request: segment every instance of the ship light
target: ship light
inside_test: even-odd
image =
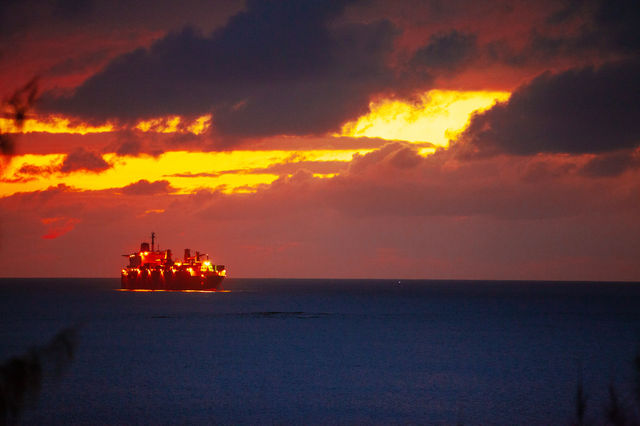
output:
[[[126,269],[122,269],[122,273],[123,275],[127,275],[127,270]]]
[[[225,275],[226,277],[226,269],[223,269],[223,270],[219,272],[219,275],[224,277]]]

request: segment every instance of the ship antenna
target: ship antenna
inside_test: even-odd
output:
[[[152,244],[151,251],[154,252],[155,235],[155,232],[152,232],[151,237]]]

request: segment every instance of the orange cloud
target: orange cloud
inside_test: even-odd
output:
[[[447,146],[450,137],[465,126],[471,114],[509,97],[508,92],[469,92],[433,90],[423,94],[414,102],[390,99],[384,99],[371,103],[369,113],[352,122],[345,124],[341,135],[325,136],[323,140],[302,140],[314,147],[324,143],[325,149],[296,149],[285,137],[280,139],[281,149],[275,149],[270,140],[264,144],[256,143],[250,149],[216,152],[169,151],[155,156],[124,156],[113,153],[100,154],[78,149],[71,150],[69,154],[17,156],[0,177],[5,183],[0,190],[0,197],[20,192],[38,191],[59,183],[83,190],[102,190],[127,187],[141,180],[152,182],[165,181],[177,193],[193,193],[201,189],[218,190],[228,193],[253,192],[283,176],[290,176],[302,169],[309,171],[316,177],[331,177],[344,170],[355,155],[365,155],[383,140],[397,140],[424,144],[417,152],[422,155],[433,153],[433,146]],[[129,129],[135,132],[163,134],[203,134],[212,126],[212,115],[205,115],[192,120],[179,116],[161,117],[139,122]],[[51,131],[121,131],[112,127],[91,127],[65,119],[52,119],[41,122],[58,125]],[[353,141],[363,136],[376,143],[370,147],[357,148]],[[394,162],[410,161],[415,159],[396,154]]]
[[[47,230],[46,234],[42,235],[41,239],[54,239],[67,233],[71,231],[80,220],[76,218],[68,217],[47,217],[41,219],[41,223],[47,226]]]
[[[154,215],[161,214],[165,212],[165,209],[147,209],[142,213],[137,215],[138,218],[147,216],[148,215]]]
[[[35,255],[42,265],[34,272],[42,276],[114,276],[122,265],[121,253],[125,253],[152,229],[160,234],[166,247],[202,247],[220,263],[229,264],[234,276],[380,277],[411,278],[589,279],[638,279],[640,269],[633,249],[638,239],[638,186],[640,169],[629,169],[626,174],[602,178],[587,178],[578,171],[589,158],[550,154],[534,158],[505,156],[458,162],[450,150],[425,158],[418,155],[416,146],[396,142],[352,161],[351,167],[333,179],[316,179],[308,173],[280,179],[276,184],[262,186],[255,194],[231,193],[206,190],[191,194],[160,192],[138,197],[114,195],[116,191],[77,191],[64,187],[0,198],[4,219],[3,240],[15,242],[0,258],[0,269],[5,276],[24,274]],[[107,257],[91,258],[71,271],[59,258],[85,258],[86,238],[80,231],[85,224],[92,224],[92,239],[100,240]],[[71,215],[81,221],[69,235],[53,238],[63,233],[48,232],[47,228],[62,227]],[[567,269],[557,259],[587,259]]]
[[[100,133],[111,132],[115,130],[114,125],[108,122],[101,125],[96,126],[81,122],[72,120],[71,118],[55,115],[51,116],[26,119],[22,128],[18,127],[12,120],[5,118],[0,118],[0,130],[5,133],[35,133],[40,132],[45,133],[58,134],[62,133],[69,134],[79,134],[83,135],[91,133]]]

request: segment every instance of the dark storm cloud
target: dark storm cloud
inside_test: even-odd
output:
[[[584,46],[593,44],[618,50],[624,52],[637,53],[640,46],[640,27],[638,23],[640,19],[640,3],[635,0],[618,0],[614,1],[604,0],[593,0],[589,1],[572,1],[557,14],[551,17],[549,21],[562,25],[570,19],[587,15],[587,21],[575,38],[567,41],[574,46]]]
[[[59,170],[64,173],[69,173],[75,171],[84,170],[94,172],[100,172],[112,167],[100,155],[82,148],[77,148],[66,156]]]
[[[100,49],[100,50],[83,54],[77,57],[67,58],[60,62],[52,66],[46,71],[46,75],[51,76],[64,75],[81,72],[95,67],[100,64],[108,58],[110,53],[108,49]]]
[[[182,26],[189,22],[201,27],[207,28],[219,25],[231,14],[242,8],[242,0],[182,0],[178,6],[173,0],[138,0],[134,2],[126,0],[3,0],[0,4],[0,35],[7,37],[20,36],[37,31],[45,31],[49,34],[63,33],[67,34],[80,27],[86,27],[94,31],[101,28],[120,28],[128,31],[134,28],[170,29]],[[74,28],[69,28],[70,23]]]
[[[116,59],[105,70],[86,81],[70,99],[61,99],[49,105],[52,109],[90,118],[117,118],[125,120],[169,114],[194,115],[213,111],[216,131],[223,134],[243,136],[294,133],[317,133],[335,129],[347,119],[366,111],[369,95],[386,87],[394,76],[387,64],[388,55],[392,50],[396,30],[389,22],[381,21],[365,24],[330,24],[343,10],[348,1],[273,2],[254,0],[248,2],[246,11],[233,16],[224,27],[206,37],[190,27],[167,36],[146,50],[140,49]]]
[[[609,64],[597,69],[591,67],[557,74],[545,73],[515,91],[508,102],[499,104],[487,111],[474,116],[469,126],[458,140],[462,150],[467,149],[482,155],[489,155],[503,152],[518,155],[529,155],[542,152],[553,153],[598,153],[634,148],[640,141],[640,65],[637,61]]]
[[[523,48],[516,49],[509,45],[509,40],[496,40],[487,44],[486,51],[491,59],[515,66],[523,66],[535,63],[542,63],[559,58],[588,58],[594,60],[638,54],[640,47],[640,3],[634,0],[570,0],[549,14],[543,26],[532,28],[528,42]]]
[[[66,22],[84,17],[91,12],[93,2],[89,0],[56,0],[52,1],[32,0],[4,0],[0,5],[0,35],[7,36],[12,36],[29,29],[35,26],[49,23],[53,21],[62,21]]]
[[[457,69],[474,57],[478,53],[477,49],[476,36],[472,34],[466,34],[454,30],[448,33],[441,33],[431,36],[427,45],[421,48],[416,51],[411,62],[414,65],[436,71],[452,71]]]

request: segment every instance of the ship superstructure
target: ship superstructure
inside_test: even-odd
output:
[[[205,290],[214,291],[219,289],[222,281],[226,275],[225,266],[212,264],[207,254],[202,254],[197,251],[192,257],[190,249],[185,249],[183,259],[174,261],[172,250],[155,250],[155,233],[151,233],[151,247],[148,242],[141,242],[140,251],[123,256],[129,257],[129,264],[121,269],[121,289],[175,290]]]

